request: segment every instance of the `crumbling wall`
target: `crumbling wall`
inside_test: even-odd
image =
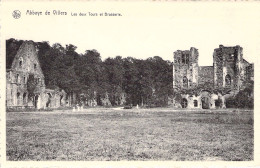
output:
[[[211,87],[213,87],[214,83],[214,79],[213,81],[214,75],[214,71],[213,66],[199,66],[199,70],[198,85],[202,85],[206,83]]]
[[[173,73],[173,87],[176,89],[186,89],[191,88],[195,86],[197,86],[198,80],[198,51],[195,47],[194,49],[192,46],[190,50],[183,50],[185,51],[177,50],[174,54]],[[184,83],[184,80],[185,82],[187,78],[187,84]],[[185,81],[184,79],[185,77]]]
[[[196,95],[183,94],[181,95],[182,99],[188,100],[187,101],[187,109],[199,109],[203,108],[203,99],[207,99],[207,104],[209,109],[223,108],[227,107],[225,105],[225,98],[222,94],[218,93],[217,94],[208,92],[209,91],[201,91],[199,95],[196,96]]]
[[[231,93],[236,93],[241,90],[244,82],[249,80],[253,80],[254,74],[254,66],[243,59],[243,48],[239,46],[228,47],[220,46],[214,50],[213,57],[213,66],[204,66],[198,67],[198,54],[197,49],[193,48],[189,51],[187,50],[183,51],[177,50],[174,54],[173,77],[173,87],[176,93],[184,93],[185,89],[192,89],[190,90],[186,90],[186,94],[181,94],[181,99],[185,101],[185,106],[187,103],[187,108],[225,108],[225,96],[222,95],[223,88],[227,91]],[[198,95],[194,95],[194,90],[198,85],[206,87],[201,89],[205,91]],[[183,88],[183,78],[184,76],[188,78],[188,82],[189,84],[187,88]],[[188,63],[182,61],[183,55],[189,55]],[[179,103],[183,106],[183,101],[180,100]],[[220,93],[218,89],[222,90]],[[173,103],[177,101],[174,99]],[[200,87],[196,88],[200,90]],[[215,88],[213,92],[212,88]],[[205,89],[209,90],[207,91]]]
[[[58,89],[60,88],[57,88],[53,89],[46,89],[45,91],[43,103],[44,105],[44,109],[45,107],[50,108],[59,108],[57,107],[65,106],[66,104],[66,99],[67,95],[65,91],[63,90]]]
[[[7,107],[12,107],[19,106],[23,107],[36,105],[38,109],[39,108],[42,107],[41,100],[43,95],[41,94],[44,92],[45,88],[44,77],[40,67],[40,64],[37,55],[36,49],[32,41],[25,41],[20,47],[12,63],[11,67],[12,68],[7,71],[7,78],[6,76],[7,82],[6,97],[7,101],[6,103]],[[28,97],[27,84],[28,78],[31,73],[34,77],[36,83],[36,87],[34,93],[34,94],[39,96],[39,103],[31,102],[35,100],[34,97]]]
[[[7,81],[6,90],[6,102],[7,108],[12,107],[21,108],[30,107],[34,107],[38,109],[46,107],[48,103],[46,102],[50,101],[48,107],[53,107],[55,108],[65,104],[66,93],[63,91],[47,89],[47,91],[45,87],[44,76],[42,72],[36,49],[32,41],[25,41],[20,47],[12,62],[11,69],[8,70],[6,76]],[[31,96],[30,97],[27,89],[28,81],[30,75],[33,75],[36,86]]]
[[[229,47],[225,47],[222,45],[220,45],[219,48],[215,49],[214,52],[213,56],[214,76],[214,84],[215,88],[220,88],[225,87],[223,88],[238,89],[243,84],[241,83],[244,78],[245,71],[244,70],[243,52],[243,48],[239,46]],[[229,79],[229,76],[231,80],[231,84],[229,84],[229,80],[226,80]]]
[[[246,68],[246,80],[254,80],[254,64],[249,64]]]

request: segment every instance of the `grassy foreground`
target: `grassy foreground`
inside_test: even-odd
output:
[[[230,110],[220,111],[175,111],[168,109],[152,109],[148,110],[142,109],[117,110],[109,109],[88,109],[81,112],[64,111],[48,112],[7,113],[7,117],[6,126],[7,160],[116,160],[175,160],[173,161],[185,160],[253,160],[254,139],[253,122],[253,111],[234,111]]]

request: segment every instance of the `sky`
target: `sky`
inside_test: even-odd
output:
[[[81,2],[46,2],[22,3],[7,2],[2,5],[2,36],[6,39],[13,38],[21,40],[48,41],[52,44],[59,43],[63,45],[70,44],[77,46],[77,53],[83,53],[87,50],[95,49],[100,53],[103,60],[109,57],[114,57],[119,55],[123,57],[131,56],[135,58],[144,59],[155,56],[159,56],[166,60],[173,61],[173,52],[177,50],[189,50],[191,46],[199,49],[199,65],[204,66],[213,64],[213,51],[221,44],[225,46],[232,46],[239,45],[243,48],[244,58],[250,62],[257,62],[260,54],[260,13],[259,11],[260,3],[224,2],[195,2],[143,1],[139,2],[121,1],[112,1],[110,2],[98,1]],[[46,10],[52,12],[53,10],[67,12],[67,16],[57,15],[46,16],[26,15],[26,10],[40,11],[44,14]],[[71,13],[80,13],[85,13],[119,13],[123,16],[71,16]],[[21,18],[15,20],[12,16],[13,10],[19,10],[21,13]]]

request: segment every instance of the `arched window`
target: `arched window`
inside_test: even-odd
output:
[[[23,80],[24,84],[26,84],[26,77],[24,75]]]
[[[188,80],[186,76],[184,76],[183,79],[183,88],[188,88]]]
[[[21,56],[19,59],[19,67],[21,68],[23,64],[23,58]]]
[[[17,92],[17,105],[20,105],[20,94],[21,93]]]
[[[185,64],[186,64],[186,58],[184,54],[182,54],[182,63]]]
[[[189,62],[189,54],[184,54],[183,52],[182,57],[182,63],[184,64],[188,64]]]
[[[23,95],[23,105],[26,105],[27,99],[27,94],[25,92]]]
[[[52,95],[49,93],[47,93],[48,97],[48,99],[46,103],[46,107],[50,107],[51,105],[51,101]]]
[[[225,80],[225,86],[231,86],[231,76],[230,75],[226,75]]]
[[[22,67],[22,61],[19,61],[19,66]]]

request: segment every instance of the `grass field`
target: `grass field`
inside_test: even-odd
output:
[[[253,122],[253,111],[230,110],[200,111],[175,111],[166,108],[164,109],[130,109],[126,110],[120,109],[87,109],[82,112],[62,111],[47,112],[7,113],[6,129],[7,153],[7,160],[115,160],[171,160],[175,161],[192,160],[253,160],[254,139]]]

